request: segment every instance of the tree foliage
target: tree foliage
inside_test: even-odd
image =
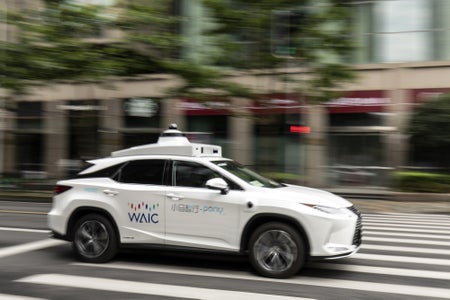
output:
[[[450,158],[448,154],[450,151],[450,95],[448,94],[431,100],[420,106],[413,115],[409,128],[409,133],[411,136],[411,143],[413,150],[413,159],[418,163],[423,163],[432,164],[437,167],[441,167],[450,168]]]
[[[234,96],[251,97],[251,92],[246,86],[228,81],[223,71],[281,67],[287,61],[283,58],[274,57],[271,52],[271,22],[272,12],[277,9],[305,8],[300,0],[267,0],[257,1],[235,0],[199,0],[208,10],[213,26],[206,26],[200,33],[210,45],[201,45],[193,51],[204,52],[211,48],[207,61],[198,61],[183,55],[184,40],[180,33],[180,27],[183,23],[183,15],[174,14],[175,0],[117,0],[113,6],[92,5],[80,0],[45,0],[39,9],[26,8],[20,11],[9,11],[2,14],[6,19],[0,20],[17,29],[12,39],[1,42],[0,60],[2,64],[0,79],[1,86],[15,93],[24,93],[29,85],[50,83],[56,80],[91,81],[106,81],[112,76],[131,76],[153,73],[165,73],[177,75],[184,79],[184,85],[170,92],[177,96],[201,98],[213,90],[224,96]],[[301,87],[302,92],[318,99],[326,98],[329,92],[342,81],[352,79],[352,74],[347,66],[341,63],[352,49],[349,37],[348,9],[336,0],[328,0],[329,5],[318,5],[323,1],[310,1],[317,4],[308,8],[308,12],[302,20],[301,29],[294,38],[300,41],[300,46],[289,64],[299,64],[309,69],[308,84]],[[117,32],[112,38],[103,39],[104,32]]]
[[[204,4],[211,10],[218,23],[217,27],[209,33],[223,38],[218,40],[222,45],[223,55],[216,61],[220,65],[225,65],[240,69],[262,69],[289,66],[305,67],[308,71],[308,76],[302,79],[302,83],[299,87],[299,91],[311,99],[322,100],[329,100],[330,94],[340,83],[354,79],[354,74],[349,66],[345,64],[354,48],[350,34],[351,18],[350,8],[342,0],[313,1],[303,0],[263,0],[259,1],[237,0],[203,0]],[[291,32],[289,38],[294,50],[286,56],[274,53],[273,44],[278,42],[272,32],[277,26],[276,13],[281,11],[297,13],[296,19],[290,21]]]

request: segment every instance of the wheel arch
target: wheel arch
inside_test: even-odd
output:
[[[304,243],[305,249],[305,254],[309,257],[310,249],[309,238],[299,221],[289,216],[284,215],[267,213],[264,213],[253,216],[247,223],[242,233],[240,245],[240,251],[245,253],[248,249],[248,244],[251,236],[255,229],[261,225],[265,223],[272,222],[278,222],[286,224],[291,226],[298,232]]]
[[[78,220],[84,216],[90,214],[96,214],[101,215],[109,220],[112,225],[119,242],[120,242],[120,232],[116,223],[114,219],[110,213],[106,210],[101,208],[88,206],[83,206],[85,207],[80,207],[75,210],[71,215],[68,222],[67,227],[67,239],[71,241],[73,240],[74,228],[75,225]]]

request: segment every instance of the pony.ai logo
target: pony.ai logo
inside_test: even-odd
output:
[[[159,207],[159,203],[153,204],[148,203],[144,202],[137,203],[128,203],[129,210],[128,215],[130,222],[135,223],[142,223],[159,224],[159,216],[156,211]]]

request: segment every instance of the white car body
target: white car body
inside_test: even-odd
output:
[[[117,231],[119,245],[147,244],[166,247],[187,248],[244,253],[248,251],[249,240],[257,227],[270,222],[284,223],[295,229],[304,244],[305,258],[336,258],[348,256],[356,252],[361,244],[361,216],[349,201],[325,191],[293,185],[275,185],[275,187],[264,187],[257,181],[248,182],[223,167],[234,167],[232,160],[221,157],[220,147],[207,145],[191,144],[178,136],[172,137],[161,137],[159,143],[146,146],[132,148],[112,153],[112,157],[89,161],[94,165],[79,174],[78,178],[60,181],[57,185],[68,189],[54,196],[53,206],[48,215],[48,225],[56,237],[72,240],[74,227],[78,219],[87,214],[99,213],[107,217]],[[114,178],[97,175],[109,167],[124,164],[117,168],[122,172],[129,161],[164,164],[163,184],[152,184],[130,183],[117,181],[118,175]],[[191,187],[181,185],[181,169],[187,166],[188,170],[191,165],[195,168],[201,166],[225,179],[228,184],[232,183],[231,188]],[[189,173],[188,180],[196,175]],[[279,277],[270,273],[266,276]]]

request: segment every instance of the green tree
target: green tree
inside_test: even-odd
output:
[[[33,8],[24,8],[18,11],[9,10],[2,15],[7,18],[2,21],[17,29],[13,37],[6,41],[2,41],[0,57],[3,65],[0,81],[1,86],[15,93],[25,92],[28,86],[36,84],[44,84],[57,80],[92,81],[101,81],[110,76],[120,76],[159,72],[161,68],[156,54],[148,55],[140,53],[138,48],[133,48],[121,39],[104,40],[100,38],[103,31],[113,27],[116,21],[115,10],[110,7],[85,4],[81,1],[45,0],[39,9]],[[156,49],[160,46],[153,41]]]
[[[307,74],[299,85],[299,91],[311,100],[329,100],[334,89],[338,87],[340,83],[354,79],[354,74],[349,66],[345,64],[354,49],[353,42],[350,35],[351,29],[351,8],[341,0],[310,1],[306,0],[263,0],[259,1],[237,0],[203,0],[218,24],[215,29],[209,31],[209,34],[219,37],[216,41],[221,44],[222,56],[218,58],[216,64],[241,69],[263,69],[290,66],[307,68]],[[282,38],[290,40],[283,45]],[[280,45],[286,49],[276,49]],[[287,76],[284,80],[293,80]]]
[[[13,38],[0,42],[0,60],[2,64],[0,79],[0,85],[14,94],[24,93],[30,85],[46,84],[59,80],[71,80],[76,82],[93,81],[99,82],[107,80],[111,76],[131,76],[155,73],[166,73],[178,75],[184,79],[185,84],[171,93],[180,96],[191,95],[202,89],[215,89],[227,91],[227,93],[242,95],[247,91],[238,85],[224,81],[218,68],[202,65],[181,57],[182,39],[178,31],[180,19],[173,11],[174,0],[151,0],[115,1],[115,5],[97,5],[87,4],[81,0],[77,1],[61,0],[45,0],[39,9],[33,8],[25,8],[18,11],[3,11],[0,22],[9,24],[17,29]],[[118,30],[118,35],[110,39],[101,39],[102,33],[109,30]]]
[[[29,9],[1,14],[7,18],[0,21],[7,22],[18,29],[13,39],[1,43],[0,59],[2,63],[0,85],[14,93],[24,93],[29,85],[44,84],[57,80],[90,81],[104,81],[111,76],[130,76],[153,73],[166,73],[178,75],[185,80],[183,86],[171,91],[173,95],[200,98],[208,95],[207,91],[214,91],[224,96],[234,96],[251,97],[250,91],[246,86],[227,81],[226,71],[281,67],[287,59],[272,56],[271,48],[271,20],[274,10],[287,9],[303,10],[305,1],[271,0],[255,1],[233,0],[202,0],[203,5],[208,8],[213,26],[207,26],[200,34],[206,37],[210,47],[194,50],[199,51],[215,50],[205,54],[209,57],[206,61],[199,61],[182,55],[183,39],[179,30],[183,17],[174,13],[175,0],[116,0],[114,5],[89,5],[81,0],[44,0],[40,9]],[[301,92],[316,99],[328,98],[330,93],[341,81],[352,79],[352,74],[347,66],[341,63],[352,47],[348,35],[348,9],[336,0],[329,0],[327,5],[316,5],[307,9],[292,39],[300,42],[289,64],[298,64],[309,69],[306,84],[299,85]],[[105,30],[118,30],[119,34],[111,40],[98,39]]]
[[[420,106],[415,112],[413,116],[408,130],[411,137],[412,159],[415,164],[425,164],[428,166],[450,168],[450,158],[448,154],[450,151],[450,95],[446,94],[430,101]]]

